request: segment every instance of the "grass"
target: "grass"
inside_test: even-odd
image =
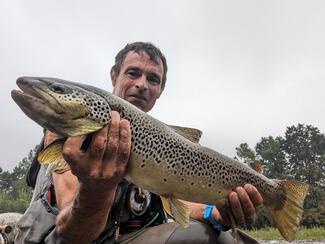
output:
[[[325,240],[325,227],[317,227],[309,228],[301,227],[298,231],[296,235],[296,240]],[[266,229],[244,230],[244,231],[253,237],[259,240],[283,240],[283,239],[277,229],[273,228],[264,228]]]

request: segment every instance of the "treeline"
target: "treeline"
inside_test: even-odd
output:
[[[247,143],[242,143],[236,150],[237,157],[241,160],[247,163],[253,161],[260,161],[264,166],[265,174],[268,178],[279,179],[290,179],[305,182],[309,184],[309,193],[305,199],[304,208],[304,213],[302,221],[302,225],[309,227],[312,226],[325,226],[325,138],[324,134],[319,131],[319,129],[311,125],[298,124],[297,126],[293,126],[287,127],[284,136],[272,137],[274,136],[262,137],[253,149],[249,147]],[[257,225],[259,227],[264,227],[270,225],[270,221],[265,210],[261,211]]]
[[[311,125],[298,124],[297,126],[293,126],[287,127],[284,136],[272,137],[274,136],[262,137],[253,149],[249,147],[247,143],[242,143],[236,149],[237,159],[247,163],[253,161],[260,161],[264,166],[265,175],[270,178],[279,179],[289,179],[307,182],[310,186],[308,195],[305,201],[302,225],[306,226],[325,225],[325,136],[315,127]],[[28,206],[33,191],[26,185],[26,173],[32,161],[38,146],[36,146],[13,170],[12,172],[0,170],[0,213],[7,212],[18,212],[23,213]],[[271,224],[268,215],[262,210],[258,219],[257,224],[253,227],[265,227]]]
[[[26,185],[26,173],[34,157],[36,151],[38,147],[38,144],[34,149],[30,150],[28,156],[22,159],[16,167],[11,171],[4,171],[0,167],[0,213],[9,212],[14,212],[23,213],[29,205],[30,200],[32,196],[32,189]]]

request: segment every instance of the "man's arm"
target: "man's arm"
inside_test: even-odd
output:
[[[63,155],[70,166],[71,170],[61,174],[53,173],[53,178],[56,194],[58,206],[61,210],[56,220],[56,232],[69,243],[88,243],[97,238],[104,229],[114,198],[117,185],[122,180],[125,175],[125,168],[129,157],[131,145],[131,136],[130,127],[128,121],[121,119],[117,112],[112,112],[110,125],[100,130],[93,136],[93,140],[86,152],[79,151],[85,137],[74,137],[68,138],[63,148]]]
[[[235,220],[237,225],[247,224],[251,224],[255,223],[256,217],[256,207],[262,204],[263,200],[260,194],[255,187],[247,183],[244,187],[237,187],[234,191],[229,193],[228,198],[228,206],[226,205],[220,209],[214,208],[212,214],[216,221],[226,226],[230,226],[231,224],[228,215],[230,210]],[[207,205],[197,203],[187,202],[183,201],[188,205],[190,209],[190,217],[194,219],[199,221],[203,221],[204,212]]]

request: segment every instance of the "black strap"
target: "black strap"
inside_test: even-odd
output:
[[[36,184],[37,176],[39,172],[41,166],[38,161],[38,159],[37,161],[38,155],[44,147],[44,136],[43,136],[38,148],[36,152],[32,162],[27,172],[26,177],[26,182],[28,186],[33,188],[34,189]]]
[[[123,214],[123,208],[125,204],[125,201],[127,193],[130,183],[126,181],[123,180],[120,185],[121,185],[122,196],[118,206],[117,206],[116,210],[115,214],[116,212],[115,220],[116,218],[115,229],[115,240],[116,242],[119,234],[120,228],[120,220]]]
[[[115,204],[109,215],[109,218],[106,230],[99,236],[100,237],[91,243],[94,244],[100,244],[109,239],[114,239],[114,243],[118,243],[117,242],[115,237],[117,229],[119,229],[120,225],[120,220],[123,210],[123,206],[124,206],[127,193],[130,183],[125,180],[121,180],[123,181],[118,184],[119,189],[121,192],[120,198],[117,200],[117,204]]]

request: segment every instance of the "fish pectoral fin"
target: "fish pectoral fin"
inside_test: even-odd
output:
[[[248,164],[252,169],[261,174],[264,174],[264,168],[263,164],[257,161],[252,161],[254,162],[251,162]]]
[[[187,228],[189,225],[190,214],[190,210],[188,206],[184,203],[177,199],[172,197],[167,197],[160,196],[163,206],[164,209],[167,213],[169,215],[178,223],[185,228]]]
[[[169,216],[173,217],[173,215],[172,215],[170,206],[169,201],[168,199],[162,196],[160,196],[162,203],[163,207],[165,211]]]
[[[177,133],[182,136],[195,143],[199,143],[200,140],[202,135],[202,131],[194,128],[182,127],[181,126],[167,125]]]
[[[63,169],[69,166],[67,164],[63,157],[62,152],[63,145],[66,139],[65,138],[61,138],[54,141],[41,151],[38,156],[38,162],[41,164],[49,164],[48,168],[46,173],[50,173],[55,171],[56,170],[57,170]]]

